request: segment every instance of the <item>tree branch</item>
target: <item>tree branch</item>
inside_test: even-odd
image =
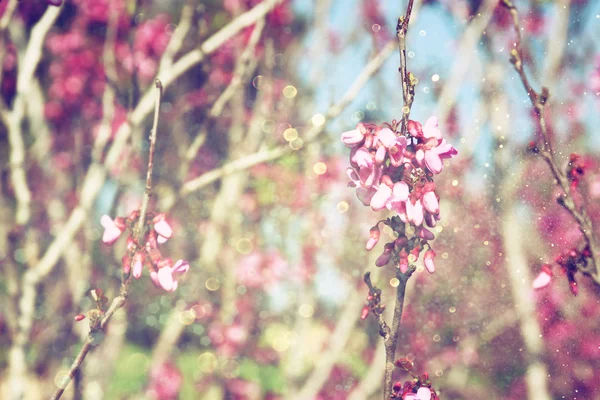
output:
[[[541,137],[539,153],[550,168],[552,175],[564,193],[558,198],[558,203],[573,216],[584,238],[585,244],[589,248],[591,265],[582,268],[578,266],[581,272],[591,277],[596,284],[600,285],[600,246],[596,240],[594,233],[592,222],[584,207],[578,208],[575,203],[567,177],[559,167],[554,157],[554,152],[548,131],[544,114],[545,106],[550,95],[548,89],[543,87],[539,93],[532,87],[524,70],[522,51],[522,44],[521,29],[518,12],[511,0],[502,0],[502,5],[509,10],[512,20],[516,35],[515,48],[511,50],[510,60],[518,74],[534,109],[536,117],[540,125]]]

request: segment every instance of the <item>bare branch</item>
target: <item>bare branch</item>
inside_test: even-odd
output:
[[[571,214],[583,235],[585,243],[590,251],[590,265],[580,269],[581,272],[589,276],[595,283],[600,285],[600,246],[595,237],[592,222],[584,207],[577,207],[572,195],[569,181],[556,162],[544,115],[545,106],[550,95],[548,89],[543,87],[539,94],[531,85],[524,70],[522,54],[522,46],[521,29],[518,12],[511,0],[502,0],[502,5],[509,10],[512,20],[516,35],[515,47],[510,54],[510,60],[518,74],[531,102],[540,126],[541,136],[539,152],[542,157],[549,167],[554,178],[564,193],[558,200],[559,204]]]

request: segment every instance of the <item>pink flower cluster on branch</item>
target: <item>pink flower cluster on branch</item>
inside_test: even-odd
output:
[[[434,260],[435,254],[428,242],[436,237],[428,228],[435,227],[440,218],[439,197],[435,190],[434,176],[443,170],[443,160],[456,156],[457,150],[443,139],[436,117],[430,117],[424,125],[416,121],[408,120],[406,137],[399,132],[399,123],[395,121],[384,126],[359,123],[355,129],[342,134],[341,138],[345,145],[350,148],[350,166],[347,170],[347,174],[351,181],[348,186],[356,188],[357,198],[366,206],[370,206],[374,211],[387,210],[396,212],[397,216],[378,222],[370,231],[370,237],[365,248],[370,251],[376,244],[380,238],[379,222],[390,226],[398,235],[395,240],[386,244],[382,253],[376,262],[376,266],[383,266],[393,261],[402,273],[407,273],[411,254],[416,261],[425,245],[430,249],[424,253],[424,266],[432,274],[435,270]],[[414,228],[414,233],[409,239],[405,229],[407,224]]]
[[[413,363],[404,357],[395,361],[395,367],[401,369],[410,374],[413,378],[413,380],[405,381],[404,383],[400,381],[394,382],[391,399],[414,400],[440,400],[435,390],[431,387],[431,383],[428,373],[423,373],[422,375],[418,376],[413,373]]]
[[[117,217],[113,219],[106,215],[102,216],[100,221],[104,229],[102,241],[108,245],[112,245],[121,235],[125,230],[129,230],[130,234],[127,239],[127,251],[122,260],[123,271],[125,275],[131,274],[136,279],[140,278],[145,266],[149,271],[150,277],[156,287],[160,287],[167,291],[172,292],[178,288],[178,278],[189,270],[189,263],[181,259],[174,263],[170,258],[164,258],[158,248],[158,244],[163,244],[171,238],[173,230],[166,220],[164,214],[148,213],[143,225],[145,230],[142,242],[138,243],[135,238],[134,231],[140,217],[140,213],[137,209],[127,217]]]

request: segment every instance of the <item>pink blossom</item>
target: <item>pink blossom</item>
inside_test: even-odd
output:
[[[186,261],[178,260],[173,267],[166,266],[159,269],[156,277],[158,282],[163,289],[167,291],[172,292],[176,290],[178,285],[177,277],[182,275],[189,270],[189,263]]]
[[[435,272],[435,268],[434,259],[436,255],[432,248],[431,250],[426,251],[424,255],[424,265],[428,272],[433,273]]]
[[[534,280],[532,285],[534,289],[540,289],[545,287],[548,286],[552,279],[553,274],[550,268],[546,263],[545,265],[543,265],[540,272],[536,278]]]
[[[439,203],[437,198],[434,192],[432,191],[428,191],[423,195],[422,199],[422,203],[426,211],[427,211],[431,214],[438,214],[439,212]]]
[[[105,228],[103,235],[102,241],[108,245],[112,245],[119,237],[123,231],[123,229],[119,227],[116,223],[117,219],[113,220],[107,215],[103,215],[100,221],[101,225]]]
[[[396,142],[393,146],[388,149],[388,153],[390,160],[391,165],[395,167],[399,167],[404,161],[404,152],[407,146],[408,142],[405,136],[401,136],[397,138]]]
[[[382,145],[389,149],[397,143],[398,137],[395,133],[388,128],[382,128],[377,134],[377,136],[379,140]]]
[[[424,219],[424,212],[422,202],[418,199],[414,204],[410,199],[406,203],[406,217],[408,221],[412,223],[416,226],[420,226]]]
[[[437,117],[433,116],[432,115],[425,123],[422,128],[423,136],[424,137],[428,139],[433,137],[441,141],[442,139],[442,135],[439,129],[438,128],[438,122]]]
[[[358,145],[364,140],[364,136],[359,130],[356,129],[342,133],[341,138],[342,141],[347,147],[352,148]]]
[[[404,400],[431,400],[431,391],[429,388],[425,387],[420,387],[415,395],[413,392],[408,394],[403,397]]]
[[[433,174],[438,174],[442,171],[443,165],[443,159],[450,158],[458,154],[457,150],[451,145],[442,140],[440,142],[435,138],[432,137],[416,152],[415,157],[420,166],[425,165]]]
[[[371,208],[375,211],[381,210],[385,208],[388,201],[392,196],[392,188],[391,188],[385,184],[380,184],[378,189],[371,199],[370,204]]]
[[[172,237],[173,231],[170,225],[166,222],[164,218],[165,218],[164,214],[159,214],[153,219],[154,225],[154,230],[161,236],[166,239],[168,239]]]
[[[374,163],[374,159],[370,152],[364,147],[358,147],[360,148],[353,149],[351,153],[351,161],[361,168],[365,167],[366,168],[371,168]]]
[[[362,124],[358,124],[356,129],[342,133],[341,138],[342,141],[349,149],[361,144],[364,141],[365,137],[366,130]]]

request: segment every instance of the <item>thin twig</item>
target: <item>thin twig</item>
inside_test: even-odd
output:
[[[532,87],[524,70],[522,48],[521,28],[517,10],[511,0],[502,0],[501,4],[509,10],[516,34],[515,48],[510,52],[510,60],[518,74],[531,102],[540,126],[541,136],[539,153],[550,168],[553,176],[564,193],[559,197],[558,203],[573,216],[583,235],[585,243],[590,251],[590,262],[586,267],[578,265],[579,270],[590,277],[595,283],[600,285],[600,246],[596,240],[594,233],[592,222],[584,207],[578,208],[575,203],[567,177],[559,167],[554,157],[554,152],[550,138],[544,114],[544,110],[550,94],[547,88],[543,87],[539,93]]]
[[[160,108],[163,87],[160,80],[156,78],[155,84],[157,91],[152,131],[150,137],[150,143],[148,167],[147,171],[145,192],[140,212],[140,216],[135,232],[139,239],[142,235],[142,231],[145,224],[145,218],[151,194],[152,186],[152,175],[154,156],[156,141]]]
[[[57,400],[61,397],[69,383],[81,366],[92,347],[98,344],[98,333],[105,330],[108,323],[117,310],[123,307],[128,297],[132,277],[128,274],[123,274],[123,278],[118,296],[114,298],[108,310],[103,314],[101,319],[94,320],[90,316],[90,331],[79,353],[71,366],[67,375],[62,381],[50,400]],[[155,85],[157,89],[156,102],[152,131],[150,137],[149,159],[148,163],[146,179],[146,185],[139,218],[136,226],[134,230],[134,234],[137,244],[141,243],[144,236],[143,228],[145,224],[147,210],[152,190],[152,174],[160,108],[162,96],[162,83],[157,78]],[[130,263],[134,263],[133,257]]]
[[[401,75],[401,79],[403,95],[402,122],[402,134],[406,136],[408,122],[414,97],[414,90],[415,82],[407,70],[406,51],[406,36],[413,6],[414,0],[409,0],[408,2],[406,14],[398,19],[396,30],[400,60],[400,64],[399,71]]]

